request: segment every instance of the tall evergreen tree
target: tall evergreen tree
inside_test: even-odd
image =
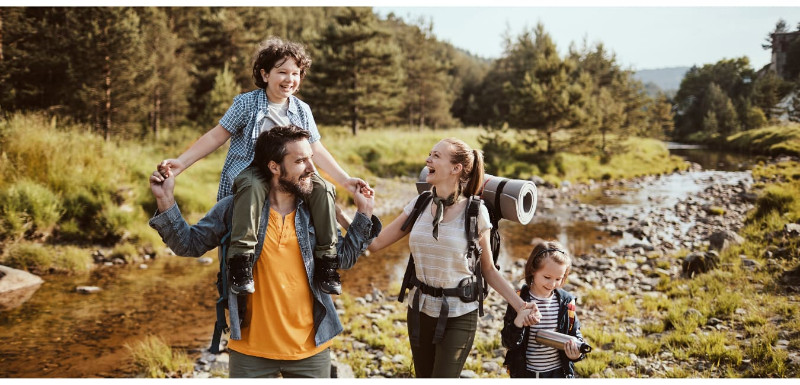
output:
[[[221,118],[230,106],[233,99],[239,92],[239,88],[234,75],[230,69],[228,63],[225,63],[223,70],[215,76],[214,86],[208,96],[207,108],[207,112],[205,116],[205,120],[210,121]]]
[[[725,59],[713,64],[707,64],[700,68],[692,67],[685,76],[675,97],[675,103],[677,107],[675,122],[675,132],[678,138],[686,138],[690,135],[703,129],[709,104],[706,100],[711,89],[710,84],[714,83],[717,89],[730,100],[738,119],[746,118],[746,104],[753,91],[752,81],[755,77],[755,73],[750,66],[747,57],[736,59]],[[741,120],[737,125],[730,123],[729,128],[742,126]],[[722,120],[723,116],[717,115],[717,121]]]
[[[664,93],[660,92],[655,99],[651,99],[646,109],[647,113],[647,123],[642,127],[638,133],[639,135],[653,138],[662,139],[673,134],[674,126],[674,115],[672,111],[672,104]]]
[[[146,78],[144,43],[140,27],[140,18],[132,8],[89,7],[71,9],[68,15],[74,42],[74,57],[83,60],[71,68],[76,77],[84,80],[78,92],[85,108],[84,115],[107,140],[117,134],[130,134],[136,125],[131,123],[146,115],[142,110],[142,106],[146,104],[143,89],[139,86]]]
[[[544,26],[540,22],[534,31],[523,32],[511,49],[517,55],[510,55],[511,58],[521,58],[532,62],[531,67],[515,67],[526,63],[512,63],[513,69],[524,73],[519,83],[505,82],[504,89],[510,104],[509,123],[520,130],[542,131],[546,136],[548,153],[554,152],[552,134],[562,129],[577,127],[583,117],[582,106],[584,102],[584,94],[580,85],[573,83],[570,76],[575,68],[574,61],[561,59],[549,34],[544,31]]]
[[[713,112],[716,122],[716,129],[712,129],[705,127],[706,132],[710,134],[719,134],[725,136],[733,134],[739,131],[740,127],[740,123],[736,111],[730,98],[723,92],[719,86],[712,82],[709,85],[704,102],[705,106],[706,116]]]
[[[405,74],[406,97],[402,104],[402,115],[407,121],[410,127],[422,128],[429,125],[436,126],[443,123],[448,124],[453,120],[449,111],[452,104],[453,95],[448,87],[452,82],[452,78],[449,74],[452,66],[444,46],[436,40],[433,34],[433,26],[431,22],[420,20],[410,26],[390,15],[387,20],[388,25],[393,28],[396,39],[399,43],[402,53],[403,60],[401,61]]]
[[[149,129],[157,139],[163,122],[169,125],[173,125],[185,118],[188,112],[188,100],[190,93],[191,79],[189,75],[188,55],[181,51],[181,43],[177,35],[174,31],[174,18],[162,8],[147,7],[138,9],[141,18],[148,21],[143,25],[144,41],[147,56],[146,65],[146,80],[142,85],[149,101],[146,109]]]
[[[402,84],[403,73],[399,64],[400,50],[396,43],[391,39],[391,34],[380,25],[377,18],[369,8],[348,8],[339,9],[323,33],[318,44],[322,50],[317,69],[310,76],[316,85],[315,89],[320,93],[314,96],[315,115],[322,121],[337,124],[349,124],[353,135],[357,134],[361,125],[374,125],[383,124],[387,118],[396,115],[403,91]]]

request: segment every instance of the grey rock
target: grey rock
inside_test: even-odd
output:
[[[471,370],[465,369],[466,370],[462,370],[460,374],[460,378],[478,378],[478,376],[475,372]]]
[[[41,285],[44,281],[39,277],[28,272],[0,265],[0,311],[13,309],[21,305],[29,299]]]
[[[733,244],[740,245],[744,242],[743,238],[734,232],[730,230],[719,230],[711,234],[708,239],[709,245],[711,249],[720,250],[720,251],[724,250],[728,247]]]
[[[354,372],[350,366],[346,364],[338,362],[331,362],[331,378],[355,378]]]
[[[784,231],[787,235],[792,236],[796,236],[800,235],[800,224],[794,223],[789,223],[784,225]]]
[[[487,361],[489,362],[484,362],[482,365],[482,369],[486,372],[492,373],[496,373],[499,372],[501,367],[497,362],[493,361]]]

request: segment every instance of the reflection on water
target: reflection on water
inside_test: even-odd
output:
[[[204,266],[189,258],[168,257],[153,261],[145,271],[133,266],[99,268],[91,273],[79,276],[51,275],[29,301],[18,308],[0,314],[0,377],[130,377],[135,373],[129,362],[128,352],[123,345],[138,342],[148,334],[161,336],[172,345],[189,349],[201,346],[209,341],[213,330],[216,264]],[[89,295],[77,293],[74,288],[84,285],[102,287],[102,292]]]
[[[711,150],[699,145],[693,145],[667,142],[666,145],[672,155],[680,156],[689,161],[697,163],[707,170],[730,171],[742,171],[748,169],[759,160],[766,157],[720,151]]]

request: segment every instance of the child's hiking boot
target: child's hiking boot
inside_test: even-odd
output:
[[[254,287],[253,274],[252,276],[254,258],[252,253],[247,253],[245,254],[236,254],[229,258],[228,265],[230,288],[231,292],[236,295],[241,294],[253,293],[255,291]]]
[[[314,279],[317,279],[323,292],[327,294],[335,294],[340,295],[342,291],[340,277],[337,271],[339,265],[338,260],[338,256],[334,255],[325,255],[317,259],[318,269]]]

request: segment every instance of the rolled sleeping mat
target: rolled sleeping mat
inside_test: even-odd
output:
[[[528,224],[532,219],[534,215],[537,203],[537,190],[534,182],[522,180],[498,177],[486,174],[481,196],[488,208],[495,211],[502,218],[523,224]]]
[[[537,203],[537,190],[534,182],[515,179],[510,179],[486,174],[481,192],[481,197],[489,210],[502,218],[523,224],[527,224],[533,219]],[[419,194],[428,190],[432,187],[425,181],[428,174],[428,168],[423,166],[416,185]]]

